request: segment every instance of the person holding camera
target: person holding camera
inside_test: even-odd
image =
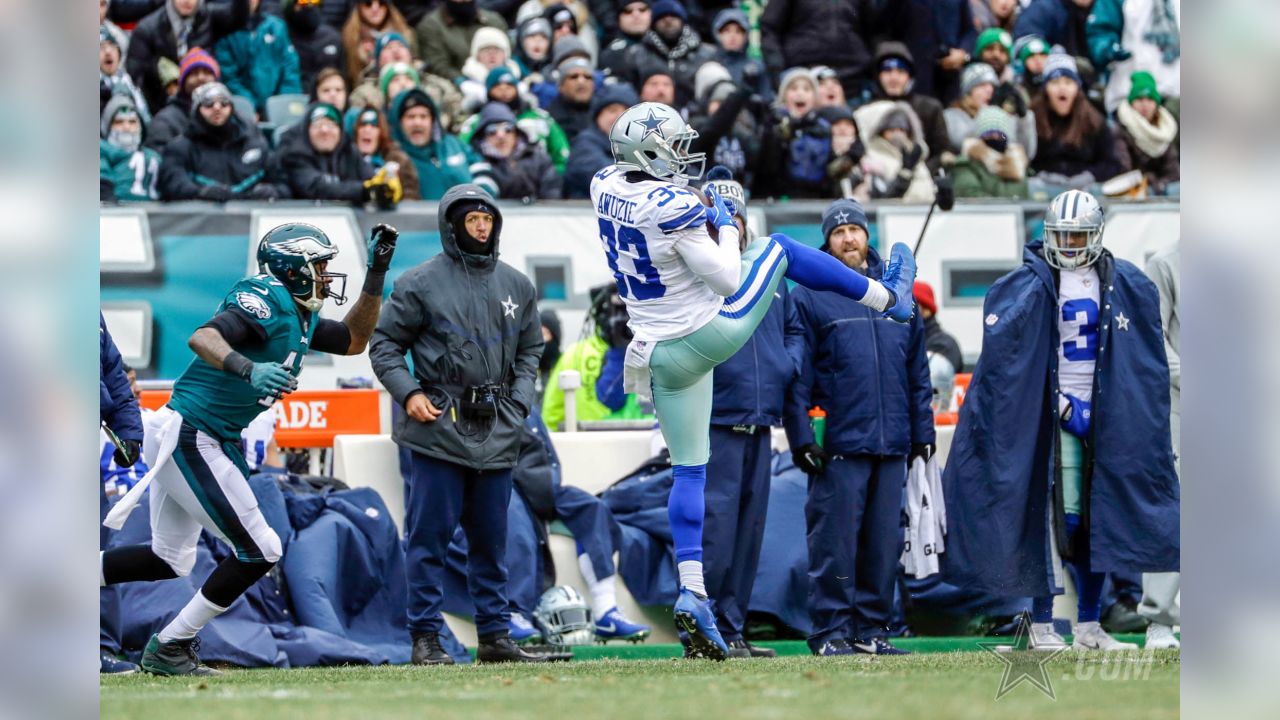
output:
[[[502,217],[495,200],[476,184],[461,184],[448,191],[439,203],[438,216],[443,251],[399,277],[372,337],[370,356],[375,374],[404,412],[395,422],[393,440],[411,453],[405,520],[409,627],[413,640],[413,664],[449,664],[454,662],[441,646],[444,565],[448,544],[460,522],[468,540],[468,587],[475,606],[475,622],[479,637],[477,659],[482,662],[530,662],[544,660],[515,647],[509,635],[506,552],[507,511],[524,420],[535,403],[535,384],[543,338],[533,285],[521,272],[498,260]],[[412,370],[406,360],[406,352],[412,356]]]

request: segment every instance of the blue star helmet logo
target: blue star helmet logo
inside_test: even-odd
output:
[[[666,118],[660,118],[656,116],[653,109],[650,109],[647,118],[635,121],[646,129],[641,139],[642,141],[651,135],[656,134],[665,140],[665,135],[661,128],[669,120]]]

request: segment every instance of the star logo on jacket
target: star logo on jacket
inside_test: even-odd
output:
[[[515,312],[517,305],[512,300],[511,296],[509,294],[508,297],[502,304],[504,315],[513,319],[515,318]]]
[[[1127,331],[1129,328],[1130,319],[1128,318],[1121,312],[1116,316],[1115,321],[1117,329],[1120,330]]]
[[[653,134],[657,134],[661,138],[665,139],[665,135],[661,128],[667,122],[667,118],[661,118],[657,117],[651,108],[647,117],[642,120],[634,121],[643,126],[645,130],[641,140],[643,140]]]

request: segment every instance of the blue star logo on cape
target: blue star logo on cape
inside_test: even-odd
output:
[[[665,135],[661,127],[669,120],[666,118],[660,118],[656,116],[653,109],[650,109],[648,115],[645,119],[633,121],[639,124],[645,129],[641,139],[642,141],[654,133],[665,139]]]
[[[1013,638],[1012,644],[982,642],[978,644],[982,649],[1000,660],[1004,666],[1003,673],[995,698],[998,701],[1019,685],[1025,682],[1052,700],[1056,698],[1046,665],[1067,650],[1063,647],[1050,651],[1037,651],[1030,648],[1029,633],[1031,617],[1024,613]]]

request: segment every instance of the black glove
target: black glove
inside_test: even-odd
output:
[[[246,193],[246,197],[256,200],[266,200],[268,201],[278,199],[279,193],[276,188],[268,184],[262,183],[256,185]]]
[[[136,440],[123,440],[124,447],[117,447],[113,454],[113,458],[118,467],[124,468],[131,467],[140,459],[141,443]]]
[[[1027,103],[1021,92],[1011,83],[1006,82],[997,87],[990,104],[1001,108],[1010,114],[1020,118],[1025,117],[1028,110]]]
[[[747,62],[744,66],[742,71],[743,77],[743,84],[752,88],[756,87],[760,79],[762,72],[761,66],[754,62]]]
[[[922,158],[923,150],[919,144],[912,143],[908,149],[903,153],[903,169],[907,171],[913,171]]]
[[[380,223],[372,229],[369,244],[369,270],[376,272],[384,272],[389,269],[399,233],[397,229],[387,224]]]
[[[228,187],[220,184],[203,186],[197,191],[196,196],[198,199],[216,202],[225,202],[232,198],[232,193]]]
[[[937,449],[935,443],[912,443],[910,452],[908,458],[908,467],[912,464],[916,458],[921,458],[927,463]]]
[[[794,465],[807,474],[812,475],[820,474],[829,460],[829,456],[823,448],[815,443],[810,443],[792,451],[792,456]]]

